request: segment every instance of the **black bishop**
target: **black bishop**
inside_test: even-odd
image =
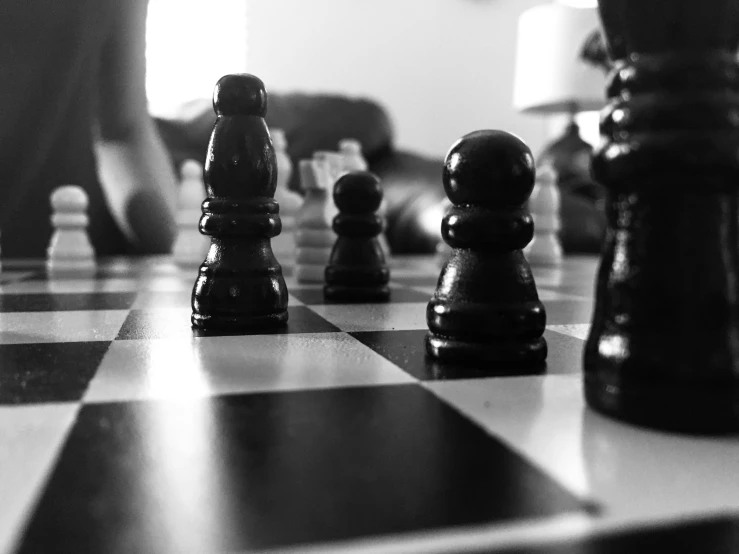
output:
[[[200,220],[200,231],[211,237],[210,249],[199,271],[192,295],[192,326],[206,330],[235,330],[275,327],[286,324],[288,295],[281,267],[273,255],[270,239],[282,231],[278,203],[274,200],[277,172],[274,148],[264,119],[267,107],[267,97],[262,80],[248,73],[223,76],[215,86],[213,102],[217,118],[208,146],[204,175],[208,197],[203,204],[203,214]]]

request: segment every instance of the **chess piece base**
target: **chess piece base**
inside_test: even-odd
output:
[[[191,319],[192,326],[197,329],[206,330],[226,330],[230,331],[237,330],[264,329],[271,329],[286,325],[288,318],[288,311],[281,312],[259,316],[235,316],[192,314]]]
[[[465,341],[437,335],[429,331],[425,340],[426,351],[428,355],[442,362],[477,363],[492,364],[491,373],[495,373],[495,365],[518,366],[525,367],[528,375],[532,367],[540,365],[543,369],[548,351],[545,338],[541,337],[530,340],[514,340],[498,341],[492,340],[482,343]]]
[[[644,384],[639,386],[623,387],[604,382],[591,375],[585,375],[584,390],[586,401],[591,408],[610,417],[637,425],[671,431],[690,433],[725,433],[739,431],[739,380],[731,386],[698,387],[694,383],[684,387],[673,386],[663,383]]]

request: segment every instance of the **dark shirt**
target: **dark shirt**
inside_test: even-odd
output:
[[[93,144],[94,100],[96,96],[98,71],[103,48],[111,27],[113,0],[1,0],[0,5],[0,243],[3,257],[44,257],[52,233],[49,197],[55,188],[67,184],[75,184],[84,188],[89,196],[90,238],[99,256],[126,253],[126,242],[108,210],[97,175]]]

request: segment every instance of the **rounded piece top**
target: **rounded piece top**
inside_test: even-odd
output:
[[[339,151],[344,154],[358,155],[362,155],[362,148],[361,144],[358,140],[350,138],[345,138],[340,140],[339,145]]]
[[[534,187],[535,173],[534,159],[531,151],[525,143],[514,135],[504,131],[492,130],[480,130],[467,134],[454,143],[447,154],[443,170],[443,183],[446,194],[453,204],[458,205],[469,204],[493,209],[519,207],[528,199]]]
[[[372,213],[378,210],[382,201],[383,194],[378,177],[369,172],[352,172],[344,175],[336,182],[333,193],[334,202],[340,212],[348,214],[365,214]]]
[[[75,185],[66,185],[58,187],[54,190],[50,197],[50,201],[52,208],[56,211],[84,211],[88,206],[89,200],[86,192],[82,187]]]
[[[186,159],[181,166],[180,173],[181,181],[202,181],[203,177],[203,165],[195,159]]]
[[[216,114],[220,116],[226,116],[241,115],[265,117],[267,109],[267,94],[263,82],[256,76],[244,73],[245,74],[231,74],[221,77],[215,86],[213,97],[213,104]]]

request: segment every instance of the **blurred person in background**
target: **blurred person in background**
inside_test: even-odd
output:
[[[175,236],[176,180],[165,149],[147,110],[145,83],[145,37],[147,0],[3,0],[0,4],[0,180],[0,244],[3,257],[44,257],[52,233],[49,197],[55,188],[69,183],[82,187],[89,196],[89,235],[98,255],[168,253]]]

